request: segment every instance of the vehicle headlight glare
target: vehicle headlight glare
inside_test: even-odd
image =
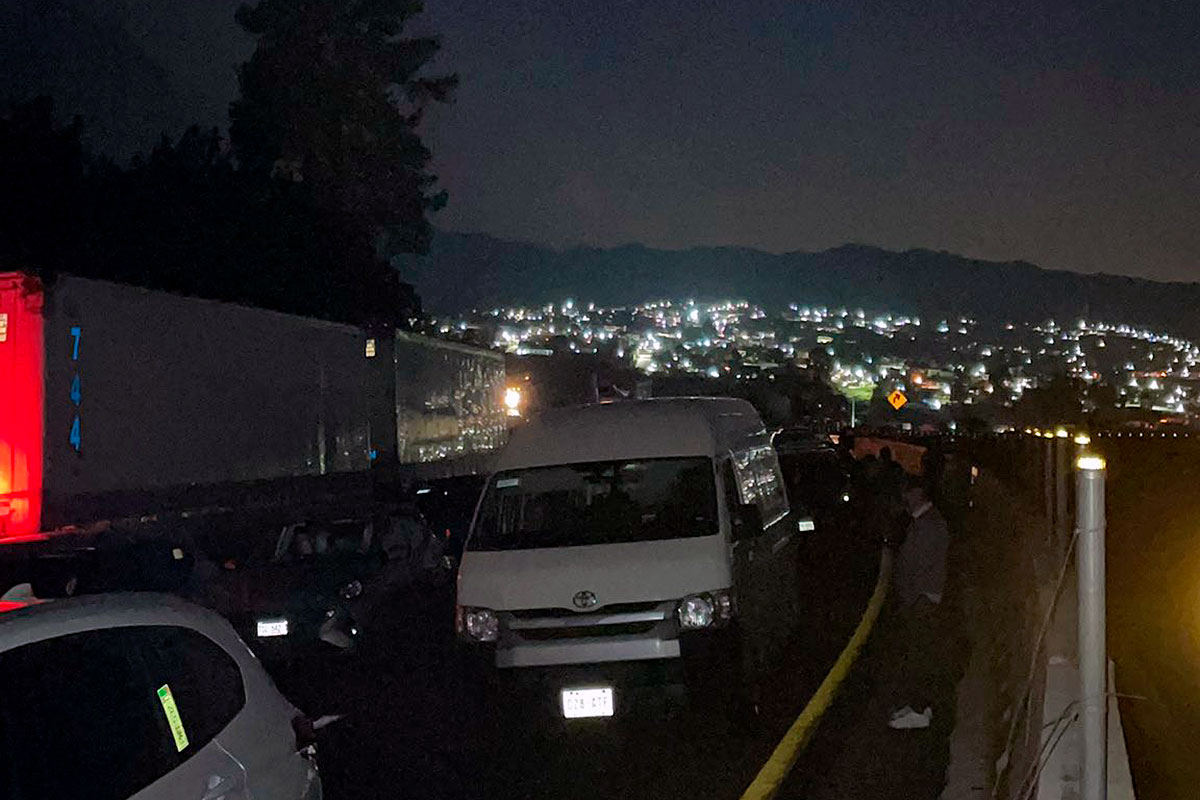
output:
[[[735,614],[735,605],[732,593],[727,589],[687,596],[678,603],[676,615],[681,630],[696,630],[721,626],[730,621]]]
[[[681,628],[686,630],[701,629],[711,626],[715,618],[713,602],[707,595],[695,595],[683,599],[680,603],[678,609],[678,619]]]
[[[494,610],[483,608],[461,608],[459,617],[460,621],[459,631],[471,640],[481,642],[492,642],[497,640],[499,635],[499,618]]]

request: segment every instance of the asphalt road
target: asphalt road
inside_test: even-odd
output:
[[[1200,445],[1193,439],[1132,441],[1101,439],[1095,445],[1108,459],[1108,625],[1110,653],[1117,664],[1117,691],[1140,698],[1122,697],[1120,705],[1138,800],[1192,799],[1200,794],[1200,761],[1195,754],[1195,743],[1200,740]]]
[[[875,581],[879,553],[871,542],[857,542],[827,525],[822,537],[812,541],[802,560],[807,611],[786,652],[775,665],[770,692],[757,717],[731,720],[685,707],[654,709],[623,718],[573,722],[532,720],[510,707],[496,708],[481,701],[481,687],[487,677],[452,638],[453,589],[412,591],[396,599],[394,615],[386,628],[367,638],[359,657],[275,668],[276,680],[293,701],[312,716],[334,713],[346,716],[322,732],[319,756],[328,798],[506,798],[612,796],[635,798],[738,797],[814,690],[856,626]]]

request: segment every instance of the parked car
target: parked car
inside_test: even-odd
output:
[[[354,650],[364,627],[372,624],[377,614],[388,613],[386,600],[393,592],[433,574],[439,569],[444,539],[434,535],[417,515],[391,515],[372,519],[347,519],[287,525],[274,537],[262,537],[252,544],[242,540],[227,542],[228,548],[209,540],[201,545],[191,577],[180,594],[225,616],[259,656],[271,661]]]
[[[0,618],[0,749],[0,796],[13,800],[86,797],[90,800],[171,800],[188,797],[203,800],[320,800],[322,793],[312,738],[313,725],[282,696],[264,670],[227,622],[214,614],[170,595],[148,594],[98,595],[46,602],[12,601]]]
[[[798,454],[804,454],[827,447],[831,445],[828,435],[809,428],[799,427],[781,428],[771,434],[772,443],[780,457]]]
[[[780,451],[780,461],[790,500],[794,506],[800,506],[825,519],[836,515],[851,498],[851,476],[833,446],[823,445],[803,450]]]

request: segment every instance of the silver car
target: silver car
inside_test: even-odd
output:
[[[217,615],[169,596],[153,594],[112,594],[32,604],[0,614],[0,753],[0,796],[14,800],[87,797],[91,800],[162,800],[184,798],[206,800],[320,800],[321,784],[313,758],[312,726],[278,691],[265,671],[229,625]]]

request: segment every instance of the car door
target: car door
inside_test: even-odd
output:
[[[158,625],[88,630],[29,643],[0,653],[0,682],[21,691],[5,691],[0,698],[0,743],[5,753],[5,765],[0,771],[0,795],[13,800],[33,800],[50,797],[86,797],[90,800],[193,798],[200,800],[247,800],[246,779],[241,767],[214,740],[213,700],[217,700],[217,716],[230,708],[214,695],[200,696],[195,689],[205,676],[193,675],[190,686],[179,671],[165,670],[152,651],[164,641]]]

